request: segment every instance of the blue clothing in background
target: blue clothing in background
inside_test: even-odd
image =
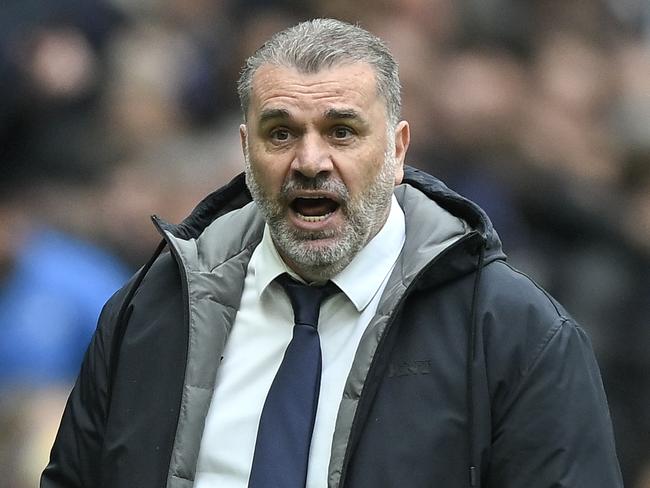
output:
[[[6,281],[0,284],[0,387],[30,387],[61,383],[71,383],[77,374],[84,353],[96,326],[98,316],[105,301],[128,279],[130,272],[119,260],[91,244],[50,229],[41,229],[30,236]]]

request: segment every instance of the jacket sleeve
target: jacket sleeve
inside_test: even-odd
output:
[[[99,487],[101,450],[103,443],[104,427],[108,411],[109,401],[108,397],[110,364],[112,344],[122,303],[129,287],[128,285],[113,296],[105,305],[100,316],[97,329],[86,352],[79,375],[67,402],[58,432],[50,456],[50,460],[41,477],[40,488],[82,488]]]
[[[615,451],[612,425],[600,375],[589,340],[584,331],[569,319],[560,317],[539,344],[529,349],[532,353],[526,360],[514,383],[493,407],[493,436],[487,487],[492,488],[622,488],[623,484]]]

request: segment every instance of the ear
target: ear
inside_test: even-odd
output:
[[[395,185],[401,184],[404,174],[404,164],[406,153],[408,149],[410,141],[410,128],[407,121],[403,120],[398,123],[395,129],[394,138],[395,136],[395,154],[394,154],[396,163],[395,180]]]
[[[247,137],[248,133],[246,124],[241,124],[239,128],[240,139],[242,150],[244,157],[246,157],[247,153]]]

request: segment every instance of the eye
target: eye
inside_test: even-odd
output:
[[[342,140],[350,138],[354,135],[354,131],[350,127],[344,126],[335,126],[332,131],[332,137],[335,139]]]
[[[289,140],[291,136],[291,132],[287,128],[282,127],[271,130],[270,134],[270,139],[274,142],[284,142]]]

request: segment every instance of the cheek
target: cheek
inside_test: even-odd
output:
[[[273,193],[279,191],[284,181],[286,173],[286,165],[277,159],[268,155],[261,151],[251,148],[249,155],[250,166],[255,175],[257,182],[268,192]]]
[[[343,164],[340,171],[344,182],[352,194],[357,194],[365,189],[374,182],[384,163],[384,154],[383,150],[377,150],[373,148],[361,152],[354,158]]]

